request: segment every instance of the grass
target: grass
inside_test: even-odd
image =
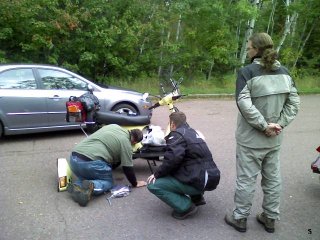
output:
[[[235,76],[231,74],[218,78],[214,79],[210,81],[206,80],[184,80],[180,86],[181,94],[191,95],[198,94],[205,96],[211,94],[215,95],[218,94],[227,94],[227,95],[235,93]],[[154,78],[155,79],[143,79],[127,82],[129,81],[116,81],[114,80],[108,83],[112,85],[123,87],[139,91],[140,92],[148,92],[152,95],[159,95],[160,93],[159,80]],[[297,78],[295,81],[297,87],[300,94],[320,94],[320,76],[314,76],[312,77]],[[168,92],[170,88],[165,87]]]
[[[309,77],[300,78],[296,79],[295,82],[298,89],[300,93],[305,94],[319,94],[320,92],[320,76],[307,76]]]

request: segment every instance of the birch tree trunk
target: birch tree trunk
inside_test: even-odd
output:
[[[294,20],[291,25],[292,25],[291,28],[292,29],[291,32],[291,41],[290,46],[294,45],[293,44],[293,41],[295,37],[297,29],[296,30],[297,24],[297,20],[299,16],[298,12],[297,15],[295,19]]]
[[[279,52],[286,39],[287,35],[290,33],[291,25],[294,22],[298,15],[295,11],[294,13],[290,18],[290,15],[287,15],[286,19],[284,33],[283,31],[282,37],[277,48],[276,49],[277,52]],[[289,8],[291,2],[290,0],[286,0],[286,7],[288,10],[288,6]]]
[[[245,63],[246,57],[246,51],[247,45],[249,38],[252,34],[255,24],[255,17],[248,22],[248,27],[246,31],[242,46],[240,54],[240,61],[242,65]],[[260,2],[259,0],[254,0],[252,4],[258,9],[258,6]]]
[[[285,29],[283,33],[282,37],[277,48],[276,49],[277,52],[279,52],[286,39],[287,35],[290,33],[291,25],[295,20],[297,18],[298,14],[296,12],[291,16],[292,17],[288,19],[289,16],[287,16],[286,24],[285,25]]]
[[[295,60],[295,61],[293,65],[293,69],[294,67],[295,69],[297,62],[302,54],[304,47],[309,38],[311,34],[314,29],[314,28],[317,23],[316,19],[314,22],[313,20],[313,23],[308,33],[308,35],[307,35],[299,49],[299,51],[296,59]]]
[[[207,79],[205,80],[209,80],[211,78],[213,66],[214,66],[214,61],[213,59],[210,65],[209,72],[207,76]]]
[[[175,43],[178,43],[180,35],[181,21],[181,17],[182,17],[180,13],[177,27],[176,37],[175,41],[177,42]],[[170,77],[172,77],[173,73],[173,68],[174,68],[173,64],[171,64],[170,71]]]
[[[239,47],[239,43],[241,32],[241,27],[242,21],[240,21],[237,27],[236,32],[236,36],[237,50]],[[238,51],[236,51],[235,54],[235,58],[237,59],[239,58]]]
[[[277,2],[277,0],[272,0],[272,10],[270,14],[268,23],[267,32],[270,36],[272,36],[274,23],[274,16],[276,8]]]
[[[163,41],[164,31],[163,27],[161,33],[161,37],[160,50],[161,48],[160,57],[160,64],[158,70],[158,78],[160,82],[162,69],[163,51],[163,44],[164,46]]]

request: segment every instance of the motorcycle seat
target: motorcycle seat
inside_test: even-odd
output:
[[[113,112],[99,112],[99,110],[96,114],[96,122],[103,124],[111,124],[116,123],[119,125],[127,126],[144,125],[150,124],[151,121],[149,116],[139,116],[141,115],[135,116],[136,115],[131,116],[123,114],[121,114]]]

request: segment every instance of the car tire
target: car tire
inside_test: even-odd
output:
[[[4,127],[1,121],[0,122],[0,138],[3,137],[4,133]]]
[[[118,104],[113,107],[112,110],[113,111],[121,114],[132,115],[139,115],[138,110],[133,106],[129,104],[121,103],[123,104]]]

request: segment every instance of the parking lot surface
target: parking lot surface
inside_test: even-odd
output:
[[[281,152],[281,168],[283,184],[281,207],[281,220],[277,222],[275,234],[267,233],[255,219],[255,215],[261,211],[262,193],[259,186],[260,178],[257,183],[257,188],[252,208],[252,213],[248,220],[248,229],[246,233],[240,233],[224,223],[224,216],[228,210],[232,210],[235,181],[235,142],[234,135],[238,110],[233,99],[207,99],[181,100],[177,105],[180,110],[186,113],[190,125],[204,134],[209,147],[222,174],[220,184],[215,191],[205,193],[207,204],[200,207],[197,215],[182,221],[171,218],[171,209],[144,188],[133,189],[129,196],[112,200],[111,206],[106,200],[106,195],[95,198],[85,207],[81,207],[71,199],[67,192],[58,192],[56,160],[60,157],[68,157],[73,146],[85,137],[81,130],[31,135],[11,136],[0,140],[0,171],[1,175],[0,196],[0,240],[37,239],[56,240],[97,240],[101,239],[114,240],[144,240],[217,239],[222,240],[245,239],[253,240],[260,239],[298,240],[309,239],[320,239],[320,185],[319,176],[311,172],[310,164],[317,156],[316,148],[320,145],[320,95],[301,96],[302,103],[301,109],[295,121],[283,131],[285,136]],[[168,113],[166,108],[154,109],[152,123],[164,128],[168,121]],[[137,178],[146,180],[150,173],[146,160],[134,159]],[[116,183],[128,183],[120,169],[116,169],[114,176]]]

